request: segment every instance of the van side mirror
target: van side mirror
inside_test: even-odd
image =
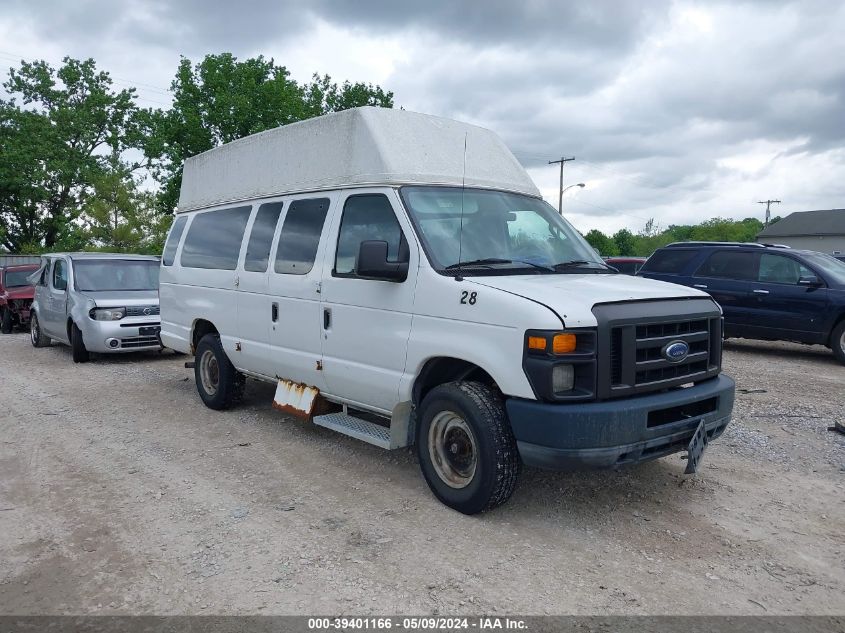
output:
[[[822,285],[822,283],[817,276],[813,275],[804,275],[799,278],[797,283],[800,285],[810,287],[818,287]]]
[[[403,253],[400,247],[400,259],[405,261],[393,262],[388,262],[388,245],[387,241],[368,240],[360,243],[357,264],[357,274],[361,277],[370,279],[397,282],[402,282],[406,280],[408,272],[408,258],[407,253]]]

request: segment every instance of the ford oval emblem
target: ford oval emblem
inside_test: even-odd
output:
[[[670,362],[676,363],[684,360],[689,355],[689,345],[683,341],[672,341],[662,348],[662,353],[663,357]]]

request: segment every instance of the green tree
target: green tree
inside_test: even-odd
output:
[[[133,176],[131,168],[116,155],[112,154],[107,167],[93,182],[93,193],[86,201],[81,214],[84,241],[88,247],[104,251],[150,253],[157,254],[161,252],[166,232],[173,217],[157,213],[155,206],[155,194],[140,189],[138,179]]]
[[[43,61],[22,62],[19,69],[10,69],[9,80],[2,85],[13,97],[8,101],[0,101],[0,220],[3,244],[11,251],[36,251],[78,241],[80,208],[92,191],[91,183],[104,172],[104,150],[119,153],[128,148],[131,139],[136,139],[137,109],[134,100],[134,89],[113,90],[109,74],[98,70],[93,59],[81,61],[66,57],[56,70]],[[23,108],[16,103],[15,97],[21,97]]]
[[[615,233],[612,238],[616,246],[619,256],[631,256],[636,254],[635,245],[635,237],[631,231],[625,228],[623,228]]]
[[[195,65],[188,59],[182,58],[171,86],[173,105],[168,111],[149,110],[144,113],[145,130],[145,153],[161,186],[159,202],[162,212],[171,213],[178,200],[183,164],[187,158],[225,143],[262,131],[329,112],[362,105],[393,106],[392,94],[369,84],[334,84],[328,75],[314,77],[309,85],[300,85],[290,78],[288,70],[261,56],[240,61],[228,53],[207,56]]]
[[[615,241],[597,229],[593,229],[584,236],[588,243],[601,255],[606,257],[610,256],[614,256],[619,254]]]

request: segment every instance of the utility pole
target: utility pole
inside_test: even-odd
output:
[[[774,203],[780,204],[782,202],[779,200],[768,200],[764,201],[758,201],[757,204],[766,204],[766,209],[764,227],[768,226],[770,219],[770,205]]]
[[[562,215],[562,206],[563,184],[563,174],[565,161],[566,162],[572,161],[576,159],[574,157],[566,158],[562,157],[558,160],[553,160],[548,162],[548,164],[560,164],[559,196],[559,204],[558,209],[560,214]]]

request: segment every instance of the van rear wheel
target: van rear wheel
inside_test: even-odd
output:
[[[208,407],[215,410],[225,410],[241,400],[245,385],[245,377],[237,371],[228,358],[222,346],[219,335],[215,334],[206,334],[200,341],[196,348],[195,363],[195,379],[198,392],[204,404]]]
[[[493,388],[479,382],[454,382],[435,387],[426,396],[421,404],[416,439],[417,450],[423,475],[434,495],[446,505],[465,514],[474,514],[491,509],[506,502],[514,491],[521,468],[517,445],[509,424],[501,397]]]

